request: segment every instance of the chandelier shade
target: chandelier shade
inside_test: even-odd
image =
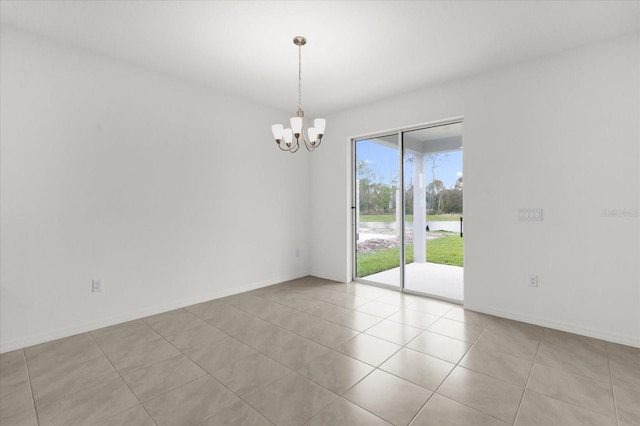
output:
[[[273,136],[278,146],[281,150],[293,153],[297,152],[302,142],[308,151],[312,151],[320,145],[325,132],[326,120],[322,118],[318,118],[314,120],[314,126],[305,130],[304,125],[304,112],[301,106],[302,102],[301,87],[301,47],[306,44],[306,37],[298,36],[292,40],[299,50],[298,83],[298,108],[295,116],[290,119],[289,123],[290,127],[286,128],[281,124],[276,124],[272,125],[272,130]]]

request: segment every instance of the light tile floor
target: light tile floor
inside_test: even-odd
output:
[[[353,283],[347,285],[309,277],[14,351],[0,355],[0,425],[171,425],[408,425],[640,425],[640,350],[612,343],[467,311],[456,305]]]

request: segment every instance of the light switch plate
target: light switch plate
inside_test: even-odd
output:
[[[543,221],[543,210],[540,208],[518,208],[518,221]]]

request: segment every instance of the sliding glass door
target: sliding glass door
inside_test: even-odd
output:
[[[370,282],[454,301],[463,300],[463,223],[462,124],[460,119],[447,122],[402,129],[392,133],[354,140],[354,246],[354,279]]]
[[[405,219],[405,254],[404,289],[456,301],[463,301],[463,271],[462,218],[463,194],[462,143],[462,133],[461,122],[447,125],[423,128],[402,132],[404,164]]]
[[[398,134],[392,134],[354,141],[354,160],[355,174],[354,178],[355,238],[355,277],[378,284],[400,288],[401,283],[400,268],[401,263],[402,209],[400,202],[399,162],[400,156]]]

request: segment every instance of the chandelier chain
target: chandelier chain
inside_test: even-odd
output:
[[[301,106],[301,98],[302,100],[301,91],[301,45],[298,46],[299,50],[299,60],[298,79],[299,98],[298,101],[298,109],[302,109]]]

